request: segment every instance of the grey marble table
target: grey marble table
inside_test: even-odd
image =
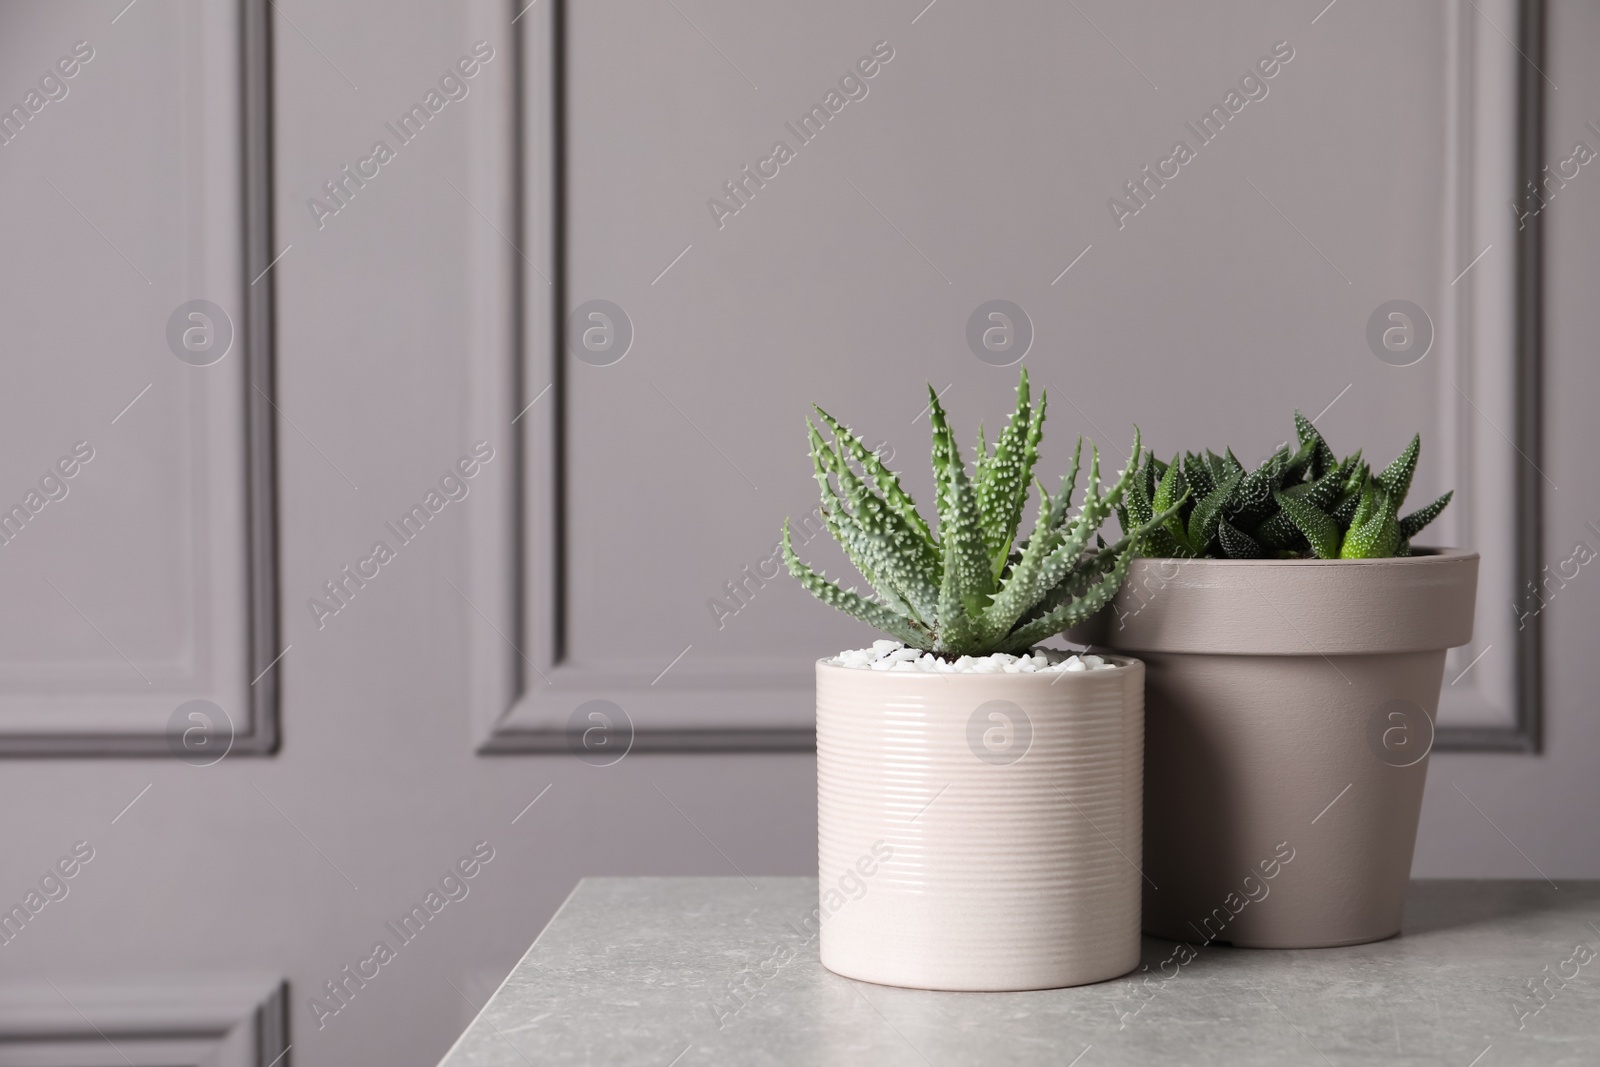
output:
[[[1026,993],[941,993],[890,988],[847,980],[823,969],[806,922],[816,905],[816,882],[805,878],[603,878],[583,880],[440,1067],[602,1064],[684,1067],[781,1064],[868,1065],[1048,1064],[1099,1067],[1121,1064],[1416,1064],[1479,1067],[1600,1064],[1600,882],[1419,881],[1412,884],[1402,936],[1384,942],[1347,948],[1277,951],[1196,945],[1192,960],[1178,967],[1172,942],[1146,938],[1142,971],[1094,986]]]

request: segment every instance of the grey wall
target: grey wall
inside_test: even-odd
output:
[[[763,10],[708,3],[627,5],[571,3],[569,305],[600,296],[626,306],[639,332],[630,355],[610,368],[568,363],[567,666],[585,671],[561,699],[574,707],[623,645],[658,670],[694,646],[661,682],[681,695],[629,710],[665,731],[695,712],[697,691],[749,662],[776,670],[866,638],[788,585],[772,584],[719,631],[705,601],[771,549],[778,522],[811,506],[799,416],[816,399],[895,448],[897,465],[923,469],[922,380],[935,379],[966,428],[997,422],[1016,372],[979,364],[961,338],[970,308],[997,295],[1024,304],[1039,327],[1030,369],[1052,389],[1050,465],[1079,430],[1120,445],[1131,422],[1161,429],[1163,450],[1211,437],[1262,453],[1286,434],[1294,405],[1314,412],[1351,384],[1325,423],[1336,444],[1393,454],[1414,429],[1438,434],[1442,355],[1396,377],[1364,348],[1360,327],[1379,300],[1445,287],[1439,198],[1445,123],[1444,5],[1336,4],[1231,4],[1217,10],[1079,3],[1127,58],[1070,7],[976,8],[830,4]],[[512,639],[542,665],[551,628],[533,554],[495,534],[523,501],[541,530],[550,396],[512,430],[509,417],[547,383],[548,187],[537,144],[548,103],[548,0],[509,25],[519,6],[283,2],[275,15],[276,225],[276,374],[282,747],[195,768],[170,759],[15,759],[0,777],[0,901],[15,900],[80,839],[96,856],[0,955],[6,987],[181,984],[228,972],[287,979],[294,1064],[433,1063],[583,875],[636,873],[807,874],[814,865],[814,764],[809,754],[649,754],[597,768],[564,754],[479,756]],[[8,336],[2,476],[20,492],[59,451],[56,427],[118,405],[159,374],[184,382],[161,333],[169,311],[192,293],[179,243],[155,224],[162,165],[190,149],[112,64],[184,54],[176,4],[66,8],[61,32],[5,7],[1,92],[16,95],[74,39],[91,38],[101,55],[0,159]],[[1416,854],[1418,875],[1598,877],[1595,579],[1587,568],[1546,608],[1546,755],[1437,755]],[[75,574],[118,619],[101,623],[116,644],[202,631],[238,646],[250,606],[239,571],[208,606],[169,593],[149,560],[175,560],[172,494],[192,490],[205,442],[170,432],[179,413],[154,407],[136,470],[74,486],[55,535],[26,560],[0,548],[10,642],[90,642],[33,575]],[[1600,509],[1587,458],[1596,451],[1593,275],[1600,181],[1586,171],[1549,207],[1545,442],[1547,558],[1566,559]],[[1297,56],[1213,147],[1120,232],[1104,202],[1280,39]],[[703,203],[879,39],[897,50],[870,90],[720,231]],[[320,229],[305,205],[480,38],[497,49],[471,87]],[[1600,79],[1589,60],[1600,22],[1591,5],[1554,0],[1551,10],[1549,149],[1599,137]],[[306,605],[482,439],[497,449],[480,477],[322,627]],[[482,840],[495,850],[469,887],[321,1028],[308,1001]],[[531,143],[519,229],[508,161],[493,145],[512,120],[514,33],[526,33],[524,119]],[[144,285],[36,179],[66,173],[110,237],[160,278]],[[532,593],[504,637],[485,623],[513,588]],[[515,302],[526,306],[523,345],[489,321]],[[40,683],[30,674],[7,691],[38,711]],[[751,700],[751,722],[782,723],[782,707]],[[210,693],[251,689],[236,664]],[[214,471],[219,486],[241,485],[238,465]],[[1443,481],[1426,459],[1418,493]]]

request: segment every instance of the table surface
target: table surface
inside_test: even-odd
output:
[[[1022,993],[954,993],[898,989],[848,980],[823,969],[807,920],[817,905],[816,881],[808,878],[638,878],[586,878],[577,888],[444,1060],[441,1067],[595,1064],[665,1066],[797,1064],[938,1067],[961,1064],[1108,1066],[1120,1064],[1416,1064],[1479,1067],[1600,1064],[1600,882],[1414,881],[1401,936],[1370,945],[1304,950],[1258,950],[1199,945],[1180,967],[1174,942],[1145,938],[1141,969],[1126,977],[1085,987]]]

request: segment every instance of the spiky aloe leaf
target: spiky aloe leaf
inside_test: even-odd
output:
[[[1293,555],[1303,553],[1309,546],[1304,536],[1288,516],[1280,510],[1275,510],[1271,516],[1256,527],[1251,534],[1270,555]]]
[[[857,462],[887,503],[905,522],[908,527],[915,532],[931,546],[934,542],[931,530],[919,512],[913,499],[903,490],[897,474],[887,469],[875,452],[868,449],[859,437],[820,407],[812,405],[835,438]]]
[[[951,521],[950,474],[950,458],[953,442],[947,420],[937,395],[930,382],[928,386],[930,425],[932,442],[931,453],[931,464],[934,476],[936,513],[939,523],[939,536],[942,540],[946,535],[946,526]]]
[[[1205,453],[1206,463],[1211,472],[1213,481],[1219,485],[1229,474],[1228,466],[1224,458],[1207,449]]]
[[[1297,484],[1310,476],[1316,449],[1315,441],[1300,442],[1295,450],[1283,449],[1284,458],[1280,471],[1279,486]]]
[[[902,603],[893,605],[923,622],[936,617],[940,564],[934,549],[906,524],[899,514],[868,488],[849,466],[841,452],[834,451],[832,469],[857,531],[857,551],[872,569],[862,573],[882,594],[886,583]]]
[[[1386,489],[1373,480],[1365,486],[1340,550],[1340,558],[1351,559],[1386,558],[1395,555],[1401,541],[1399,524],[1392,498]]]
[[[1177,456],[1168,464],[1150,504],[1154,512],[1167,512],[1174,507],[1176,502],[1189,496],[1189,488]],[[1163,522],[1162,529],[1176,547],[1175,555],[1185,556],[1194,554],[1194,549],[1190,543],[1187,532],[1180,516],[1174,512]]]
[[[1143,452],[1140,431],[1136,425],[1130,460],[1108,491],[1102,494],[1099,481],[1098,451],[1092,447],[1091,469],[1084,503],[1077,517],[1061,529],[1048,556],[1039,567],[1032,596],[1023,598],[1032,602],[1018,615],[1012,616],[1008,626],[1020,618],[1028,621],[1083,593],[1086,587],[1082,579],[1092,572],[1102,573],[1108,569],[1115,553],[1138,550],[1131,534],[1127,534],[1109,551],[1103,539],[1094,534],[1101,551],[1093,555],[1085,555],[1089,538],[1112,512],[1122,507],[1127,495],[1140,483]],[[1140,538],[1149,536],[1158,524],[1166,522],[1179,511],[1184,501],[1180,499],[1137,531]]]
[[[1224,504],[1231,497],[1243,475],[1237,472],[1228,475],[1196,504],[1190,516],[1187,530],[1190,547],[1198,554],[1204,555],[1217,535],[1217,531]]]
[[[1347,460],[1329,469],[1313,481],[1299,483],[1286,488],[1282,491],[1287,495],[1322,510],[1327,510],[1337,501],[1350,469],[1346,465],[1351,462]]]
[[[1311,470],[1313,478],[1320,478],[1339,463],[1334,452],[1310,420],[1297,409],[1294,414],[1298,440],[1304,445],[1309,441],[1314,443]]]
[[[1387,492],[1396,510],[1403,504],[1410,487],[1420,453],[1420,433],[1412,438],[1405,450],[1381,472],[1375,479]]]
[[[1370,479],[1370,471],[1366,464],[1360,461],[1359,452],[1345,461],[1349,468],[1345,482],[1341,487],[1338,499],[1332,507],[1323,509],[1329,511],[1344,529],[1348,529],[1353,521],[1364,488]]]
[[[815,475],[821,491],[821,514],[828,529],[844,550],[851,562],[887,605],[899,614],[927,619],[934,617],[930,611],[921,612],[885,569],[886,546],[863,526],[862,520],[850,512],[842,496],[829,480],[830,473],[844,483],[844,465],[837,453],[826,444],[809,421]]]
[[[1019,513],[1022,503],[1026,500],[1028,484],[1034,480],[1033,470],[1037,463],[1039,446],[1042,440],[1043,431],[1047,416],[1048,397],[1047,392],[1041,391],[1039,402],[1030,419],[1028,432],[1024,445],[1024,459],[1025,469],[1023,482],[1017,492]]]
[[[1017,628],[1001,643],[1000,650],[1013,653],[1023,651],[1044,640],[1090,618],[1110,601],[1125,580],[1129,566],[1138,553],[1131,551],[1119,553],[1112,569],[1082,595],[1052,611]]]
[[[1336,521],[1329,515],[1310,504],[1281,492],[1274,496],[1281,509],[1280,514],[1287,517],[1307,540],[1316,556],[1323,559],[1338,559],[1343,535]]]
[[[1142,550],[1145,542],[1153,537],[1162,535],[1162,526],[1174,515],[1180,513],[1188,498],[1182,498],[1166,511],[1154,514],[1147,523],[1131,528],[1115,544],[1107,545],[1103,537],[1097,537],[1098,551],[1079,555],[1068,563],[1065,573],[1041,602],[1022,616],[1021,622],[1026,625],[1083,595],[1103,576],[1111,571],[1119,558],[1126,553],[1136,557],[1146,554]]]
[[[1014,411],[995,443],[994,452],[979,470],[973,484],[984,541],[993,578],[998,579],[1005,566],[1019,523],[1034,461],[1038,439],[1030,399],[1028,378],[1025,368],[1020,375]]]
[[[1279,485],[1284,454],[1281,450],[1274,453],[1258,467],[1247,474],[1240,482],[1231,506],[1225,509],[1225,514],[1231,524],[1237,527],[1253,527],[1270,513],[1272,501],[1271,494]]]
[[[1080,466],[1083,439],[1080,435],[1076,444],[1070,469],[1067,475],[1063,476],[1060,488],[1052,503],[1052,513],[1057,527],[1064,521],[1070,509],[1071,499],[1075,489]]]
[[[1151,480],[1153,472],[1152,461],[1147,458],[1129,485],[1125,499],[1125,506],[1133,523],[1132,527],[1124,522],[1124,531],[1130,531],[1136,526],[1149,522],[1153,514],[1152,499],[1155,490]]]
[[[1193,500],[1203,500],[1216,487],[1216,482],[1206,462],[1199,456],[1193,453],[1186,453],[1183,462],[1183,471]]]
[[[873,626],[912,647],[932,651],[933,643],[931,636],[925,628],[885,607],[865,599],[851,590],[846,590],[811,569],[797,558],[792,546],[787,518],[783,528],[782,546],[783,558],[790,574],[810,593],[824,603]]]
[[[1108,492],[1102,494],[1099,481],[1099,458],[1097,448],[1092,446],[1091,468],[1079,514],[1064,528],[1061,542],[1051,553],[1043,572],[1048,587],[1053,587],[1069,574],[1087,547],[1091,537],[1126,497],[1140,476],[1139,461],[1143,453],[1139,429],[1135,426],[1135,436],[1130,460]]]
[[[952,436],[946,431],[946,467],[949,473],[949,517],[941,519],[941,542],[944,554],[942,578],[938,598],[939,650],[965,652],[977,647],[978,633],[977,619],[988,604],[995,588],[995,580],[990,568],[974,490],[958,448]]]
[[[1047,581],[1043,572],[1052,552],[1064,540],[1054,511],[1055,503],[1041,484],[1039,488],[1040,504],[1033,530],[1019,559],[978,621],[983,641],[991,643],[1005,635],[1020,617],[1045,597],[1055,583]]]
[[[1399,519],[1400,534],[1403,540],[1408,541],[1418,533],[1442,512],[1453,496],[1453,490],[1447,492],[1427,505]]]
[[[1115,507],[1123,531],[1127,533],[1151,522],[1156,513],[1153,504],[1153,498],[1164,474],[1158,474],[1158,466],[1164,471],[1167,466],[1149,454],[1145,454],[1134,478],[1129,481],[1122,502]],[[1143,554],[1159,557],[1174,556],[1182,550],[1176,540],[1163,528],[1151,529],[1141,540],[1139,551]]]
[[[1348,529],[1353,521],[1359,502],[1359,493],[1342,495],[1329,512],[1343,529]]]
[[[1219,543],[1226,558],[1239,559],[1247,559],[1260,558],[1264,553],[1261,545],[1248,535],[1237,529],[1224,517],[1219,522],[1218,531]]]
[[[898,490],[898,481],[855,436],[818,408],[819,413],[834,433],[836,445],[829,450],[814,427],[810,427],[814,454],[820,449],[820,469],[833,475],[838,484],[838,497],[850,509],[835,518],[852,520],[868,544],[866,555],[875,573],[862,572],[881,591],[880,575],[888,580],[899,594],[914,607],[912,614],[924,619],[932,619],[939,576],[939,559],[926,527],[908,496]],[[845,452],[852,451],[870,475],[875,471],[894,488],[904,506],[897,508],[873,491],[849,465]],[[905,517],[908,510],[921,526],[912,526]]]

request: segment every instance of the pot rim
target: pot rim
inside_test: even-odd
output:
[[[1172,562],[1185,567],[1224,568],[1309,567],[1412,566],[1480,557],[1476,551],[1448,546],[1415,546],[1409,556],[1384,557],[1368,559],[1275,558],[1237,559],[1206,557],[1142,556],[1132,561],[1132,565]]]
[[[1213,654],[1243,656],[1329,656],[1439,651],[1471,642],[1480,554],[1458,548],[1427,548],[1412,556],[1362,560],[1235,560],[1147,556],[1135,561],[1123,586],[1106,609],[1068,632],[1068,640],[1123,652]]]

